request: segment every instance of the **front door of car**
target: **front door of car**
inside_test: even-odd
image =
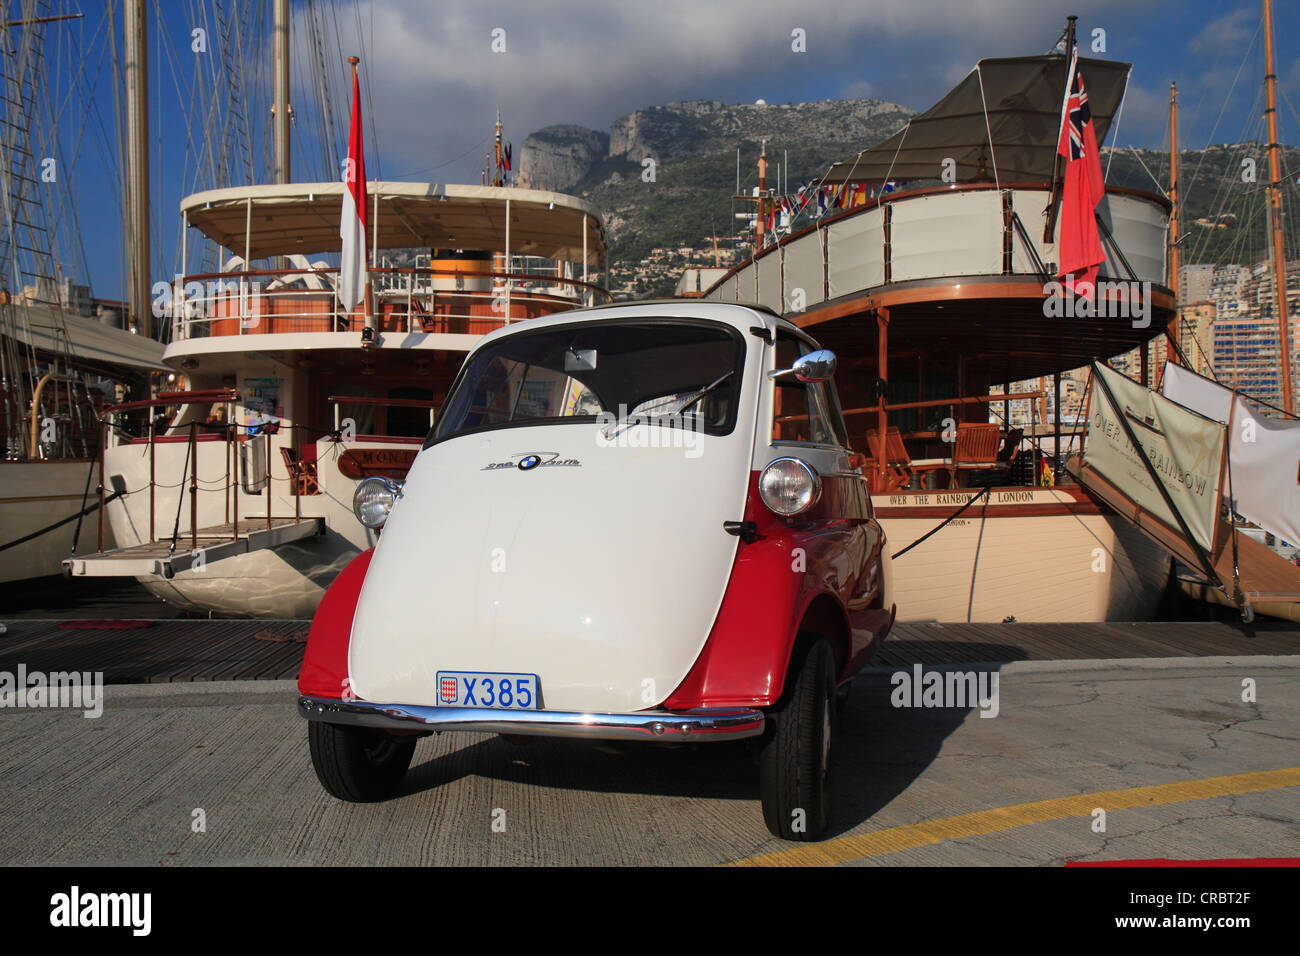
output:
[[[867,482],[861,471],[851,466],[851,451],[834,381],[802,382],[792,375],[768,380],[771,393],[771,437],[767,460],[788,456],[800,458],[812,466],[822,480],[822,498],[800,527],[826,546],[817,550],[828,558],[823,571],[827,585],[838,593],[848,615],[852,635],[849,665],[869,650],[874,635],[884,627],[883,532],[872,514]],[[798,358],[816,349],[815,343],[789,332],[778,331],[775,342],[774,369],[791,369]]]

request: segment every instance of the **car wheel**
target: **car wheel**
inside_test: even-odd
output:
[[[769,715],[772,728],[764,744],[760,760],[760,789],[765,823],[772,834],[784,839],[802,841],[816,839],[826,828],[830,813],[831,744],[837,714],[834,661],[829,642],[819,637],[806,650],[781,702]]]
[[[371,802],[383,800],[393,795],[410,765],[417,738],[413,736],[398,736],[379,730],[313,721],[309,723],[309,747],[314,769],[325,790],[338,799],[353,802]]]

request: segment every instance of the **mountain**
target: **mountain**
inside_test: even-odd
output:
[[[757,182],[756,164],[763,139],[767,142],[770,184],[788,160],[790,190],[822,173],[833,162],[884,139],[905,124],[915,111],[874,98],[777,105],[731,105],[716,101],[690,101],[645,108],[619,118],[607,132],[569,125],[547,127],[529,135],[521,145],[519,186],[563,191],[587,199],[603,211],[611,247],[611,288],[620,286],[656,248],[705,247],[709,236],[736,235],[739,226],[732,214],[743,207],[731,198],[735,190],[739,148],[741,188],[747,193]],[[664,295],[672,290],[681,262],[673,262],[638,287],[639,292]]]
[[[608,133],[573,125],[554,125],[530,134],[523,143],[519,163],[518,185],[528,188],[545,189],[567,193],[588,174],[593,167],[608,154],[610,138]]]
[[[1265,189],[1268,178],[1268,160],[1264,143],[1249,142],[1211,146],[1202,150],[1179,150],[1179,230],[1181,263],[1238,264],[1251,265],[1269,257]],[[1169,184],[1169,152],[1145,149],[1102,150],[1103,171],[1110,163],[1108,185],[1134,188],[1152,192],[1166,191]],[[1279,157],[1284,179],[1283,192],[1286,218],[1293,222],[1300,216],[1300,190],[1294,174],[1300,167],[1300,148],[1282,145]],[[1298,240],[1293,226],[1285,229],[1285,241],[1293,244]],[[1300,250],[1288,244],[1286,259],[1300,258]],[[1292,170],[1289,182],[1285,170]]]

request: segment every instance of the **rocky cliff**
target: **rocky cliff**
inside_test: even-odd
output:
[[[716,101],[688,101],[641,109],[618,119],[607,133],[573,125],[550,126],[532,133],[524,140],[521,151],[519,185],[531,188],[570,190],[601,168],[603,160],[624,159],[640,169],[646,157],[660,163],[712,153],[730,153],[746,142],[768,141],[774,150],[790,149],[795,144],[843,144],[843,152],[875,143],[897,130],[913,113],[907,108],[880,100],[845,100],[781,105],[730,105]]]
[[[610,134],[574,125],[556,125],[534,132],[524,140],[519,159],[518,185],[526,188],[547,189],[564,192],[570,190],[586,176],[593,166],[609,154]]]
[[[896,104],[878,100],[843,100],[793,104],[731,105],[716,101],[690,101],[645,108],[617,119],[608,132],[570,125],[546,127],[527,136],[520,149],[519,186],[566,192],[587,199],[603,211],[611,247],[611,265],[616,285],[657,247],[707,246],[709,236],[724,236],[739,231],[734,216],[738,150],[742,188],[749,190],[756,181],[755,166],[763,140],[767,142],[770,182],[775,183],[779,164],[782,180],[795,190],[801,181],[815,179],[834,161],[850,158],[860,149],[880,141],[899,129],[914,112]],[[676,276],[667,268],[645,288],[658,292],[669,291]]]

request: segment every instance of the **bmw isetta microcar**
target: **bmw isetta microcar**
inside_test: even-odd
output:
[[[673,300],[577,311],[511,325],[485,336],[467,356],[405,481],[369,478],[358,486],[353,507],[360,521],[382,535],[335,578],[315,615],[299,680],[299,712],[308,719],[311,760],[326,791],[345,801],[374,801],[393,796],[409,766],[418,736],[450,731],[695,744],[749,739],[759,752],[759,788],[765,822],[773,835],[812,840],[827,826],[835,717],[854,675],[866,664],[894,621],[884,537],[846,432],[832,378],[836,357],[775,313],[742,305]]]

